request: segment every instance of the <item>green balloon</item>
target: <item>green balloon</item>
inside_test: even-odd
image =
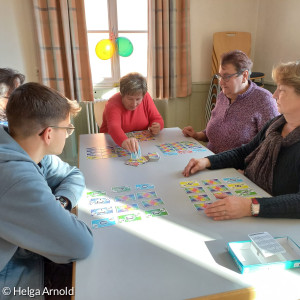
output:
[[[127,57],[131,55],[133,51],[133,46],[130,40],[124,37],[118,37],[116,40],[118,52],[120,56]]]

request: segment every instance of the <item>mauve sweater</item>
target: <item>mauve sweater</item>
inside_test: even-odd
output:
[[[212,152],[217,153],[235,148],[247,143],[260,131],[266,122],[279,114],[277,108],[276,102],[271,93],[267,90],[258,86],[250,80],[249,82],[250,86],[245,93],[238,95],[235,101],[230,105],[230,101],[222,91],[217,98],[216,105],[212,112],[211,117],[204,131],[208,139],[207,148],[211,150]]]
[[[262,197],[257,199],[260,204],[260,211],[258,216],[272,218],[276,217],[281,218],[300,218],[300,140],[291,146],[282,148],[279,153],[274,169],[273,176],[272,193],[273,197]],[[246,167],[245,158],[261,144],[264,140],[266,131],[272,122],[278,118],[274,118],[274,120],[269,121],[251,142],[241,147],[211,156],[207,156],[211,164],[211,169],[234,168],[244,170]],[[254,183],[260,185],[259,181]]]

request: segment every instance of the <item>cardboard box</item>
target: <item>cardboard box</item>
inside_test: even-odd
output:
[[[275,238],[286,251],[285,253],[274,255],[268,257],[264,257],[255,247],[251,241],[244,241],[230,242],[227,244],[227,248],[230,254],[237,265],[241,273],[247,273],[252,271],[256,271],[262,269],[285,269],[296,268],[300,267],[300,248],[293,240],[288,237],[277,237]]]

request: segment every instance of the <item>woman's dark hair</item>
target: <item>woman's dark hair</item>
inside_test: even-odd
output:
[[[253,64],[250,58],[243,52],[239,50],[235,50],[222,54],[221,59],[221,66],[227,65],[228,64],[232,64],[235,68],[237,73],[247,70],[249,71],[249,74],[251,74],[251,71]]]
[[[0,92],[1,93],[2,93],[1,90],[6,93],[8,97],[13,91],[16,87],[16,79],[18,79],[20,80],[20,84],[23,84],[25,80],[25,76],[17,71],[9,68],[0,68],[0,84],[4,85],[8,88],[6,89],[1,89]],[[1,94],[0,93],[0,97],[2,96],[3,97],[5,95]]]

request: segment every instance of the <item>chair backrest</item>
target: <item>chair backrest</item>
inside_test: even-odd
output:
[[[94,117],[97,124],[99,128],[101,127],[103,119],[103,114],[106,103],[107,105],[108,100],[99,100],[94,102]]]
[[[239,32],[232,31],[228,32],[218,32],[214,33],[213,38],[213,42],[212,65],[212,75],[217,74],[220,64],[220,59],[222,54],[229,51],[237,49],[245,52],[248,57],[250,57],[251,49],[251,33],[247,32]]]

